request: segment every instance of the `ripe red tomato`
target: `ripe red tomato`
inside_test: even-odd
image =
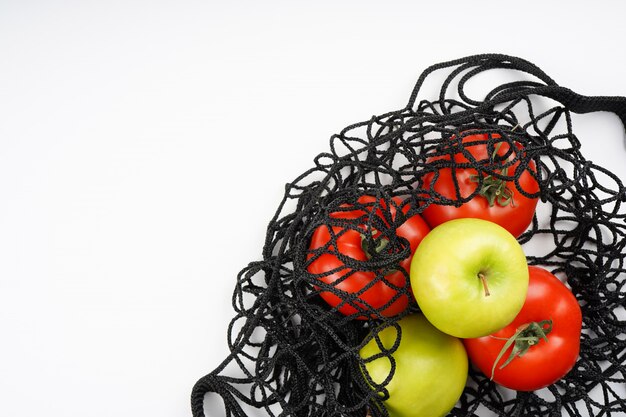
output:
[[[532,222],[538,200],[538,198],[529,198],[518,191],[514,181],[507,182],[492,176],[484,175],[482,187],[479,194],[458,206],[433,203],[426,207],[422,215],[432,228],[449,220],[466,217],[483,219],[499,224],[516,237],[522,234]],[[461,140],[462,148],[451,159],[458,164],[467,164],[470,160],[464,152],[470,155],[481,165],[490,165],[500,160],[503,165],[500,174],[511,176],[519,169],[523,169],[519,178],[519,187],[529,194],[537,194],[539,190],[538,182],[531,173],[537,172],[532,160],[524,169],[517,161],[507,166],[504,164],[513,160],[516,152],[522,151],[521,145],[512,151],[509,142],[502,140],[499,134],[491,134],[495,146],[491,150],[488,145],[489,135],[484,132],[464,135]],[[476,169],[459,167],[454,169],[450,167],[444,167],[438,170],[438,176],[433,172],[425,174],[423,187],[427,190],[432,186],[433,191],[444,199],[453,200],[465,199],[477,190],[479,173]],[[451,161],[450,155],[431,157],[427,162],[440,160]],[[459,191],[458,197],[456,189],[457,183]],[[452,146],[457,142],[451,142]]]
[[[471,361],[487,376],[491,377],[497,383],[508,388],[521,391],[531,391],[543,388],[556,382],[564,376],[573,368],[579,353],[582,322],[582,315],[580,307],[574,295],[559,279],[545,269],[529,266],[530,279],[526,301],[518,315],[511,324],[491,335],[474,339],[467,339],[463,341]],[[514,343],[509,342],[513,336],[517,336]]]
[[[330,218],[360,221],[357,227],[321,225],[313,233],[310,244],[307,270],[321,281],[334,286],[334,291],[320,291],[321,297],[331,306],[337,308],[343,315],[356,315],[364,310],[373,309],[379,310],[380,315],[390,317],[400,314],[408,307],[410,294],[408,274],[413,253],[422,239],[430,230],[425,221],[418,215],[409,216],[396,230],[397,236],[405,238],[410,246],[410,256],[406,257],[400,264],[401,269],[387,272],[347,267],[342,257],[358,261],[368,261],[373,255],[373,250],[384,254],[386,244],[390,241],[368,221],[368,217],[375,215],[382,224],[389,226],[384,217],[383,210],[390,214],[392,221],[396,219],[397,209],[401,204],[400,199],[394,199],[394,205],[381,200],[377,207],[375,196],[364,196],[358,199],[358,207],[351,210],[349,205],[342,205],[346,210],[332,213]],[[378,248],[368,249],[364,236],[369,231],[378,243]],[[361,314],[356,318],[368,320],[368,316]],[[331,236],[335,236],[336,247],[332,245]],[[407,204],[402,210],[405,214],[409,209]],[[357,297],[353,302],[348,299],[354,295]],[[369,316],[376,317],[376,313]]]

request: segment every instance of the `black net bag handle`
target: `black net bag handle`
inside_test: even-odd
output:
[[[428,156],[469,129],[523,144],[525,151],[519,164],[535,163],[539,191],[533,195],[549,208],[549,219],[534,217],[530,226],[517,240],[524,246],[541,239],[547,246],[526,256],[529,264],[540,265],[565,276],[584,313],[579,360],[565,378],[538,392],[508,392],[474,369],[470,369],[467,387],[450,415],[551,416],[615,415],[626,412],[626,308],[626,209],[626,190],[620,178],[609,170],[584,158],[569,113],[612,112],[618,116],[626,128],[626,97],[583,96],[559,85],[535,65],[521,58],[498,54],[480,54],[434,65],[422,72],[405,107],[350,125],[331,137],[329,150],[314,157],[314,165],[285,186],[285,194],[269,224],[260,260],[252,262],[238,274],[233,295],[234,315],[226,335],[230,353],[214,371],[197,380],[191,392],[191,406],[194,417],[205,417],[205,394],[216,393],[224,402],[219,414],[231,417],[259,416],[304,417],[333,416],[377,417],[390,415],[384,407],[385,388],[371,389],[359,353],[374,328],[394,327],[403,316],[420,310],[412,299],[406,311],[396,316],[383,315],[400,299],[410,299],[408,286],[399,287],[395,298],[382,306],[364,304],[311,270],[311,265],[319,256],[319,248],[312,247],[312,237],[321,226],[359,231],[368,245],[376,245],[375,234],[387,237],[386,255],[365,260],[340,257],[347,270],[371,271],[375,278],[370,286],[387,279],[381,271],[393,271],[406,281],[409,273],[401,262],[409,255],[408,242],[396,233],[401,223],[440,197],[424,186],[422,176],[442,167],[429,161]],[[522,74],[513,81],[495,86],[480,100],[470,98],[466,92],[467,83],[479,74],[496,69]],[[447,72],[436,99],[419,99],[425,80],[435,72]],[[529,194],[518,186],[519,177],[481,167],[483,171],[514,183],[521,195]],[[537,100],[554,102],[553,107],[537,111]],[[326,247],[336,246],[342,232],[330,236]],[[328,302],[325,293],[340,298],[338,306]],[[437,203],[459,205],[462,197]]]
[[[407,108],[412,108],[427,77],[436,71],[448,68],[456,68],[442,85],[439,99],[443,102],[450,83],[457,75],[466,72],[459,80],[458,92],[464,101],[475,106],[477,111],[499,104],[513,101],[519,98],[534,95],[547,97],[559,102],[568,110],[580,114],[603,111],[614,113],[619,117],[626,130],[626,97],[614,96],[587,96],[581,95],[565,87],[560,86],[539,67],[528,61],[517,57],[500,54],[481,54],[467,57],[434,65],[426,69],[419,78],[411,94]],[[486,96],[482,102],[472,100],[464,94],[464,85],[472,78],[482,72],[497,68],[520,71],[534,76],[542,82],[530,81],[516,81],[499,86]]]

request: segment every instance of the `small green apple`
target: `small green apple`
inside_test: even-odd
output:
[[[485,220],[470,218],[462,218],[449,221],[433,229],[422,241],[415,252],[410,269],[411,286],[420,309],[429,321],[441,331],[460,338],[475,338],[490,334],[508,325],[516,316],[523,306],[528,288],[529,276],[526,258],[522,248],[513,235],[499,225]]]
[[[446,415],[454,406],[463,392],[468,374],[468,358],[462,342],[456,338],[439,331],[420,314],[412,314],[397,321],[401,331],[401,338],[397,349],[391,353],[395,362],[395,372],[386,387],[390,395],[384,402],[385,407],[391,417],[440,417]],[[369,361],[366,360],[382,352],[377,341],[374,337],[360,350],[360,355],[366,362],[366,369],[375,384],[382,384],[389,376],[391,369],[391,360],[385,355]],[[386,327],[376,335],[385,350],[391,350],[399,334],[395,327]]]

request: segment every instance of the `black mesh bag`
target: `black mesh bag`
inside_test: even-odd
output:
[[[425,183],[424,178],[451,166],[450,159],[432,157],[459,151],[457,140],[470,132],[482,134],[489,150],[504,144],[524,152],[513,152],[509,163],[524,167],[532,166],[538,189],[534,193],[520,187],[520,169],[503,170],[500,165],[469,158],[456,168],[473,168],[479,173],[476,190],[487,184],[485,178],[500,178],[527,198],[538,198],[545,217],[536,212],[529,227],[517,238],[524,249],[534,244],[536,249],[527,253],[528,264],[542,266],[565,277],[582,309],[583,325],[579,358],[573,369],[561,380],[540,391],[521,392],[505,390],[471,367],[466,388],[450,415],[545,416],[626,415],[626,270],[624,265],[626,238],[626,187],[613,172],[584,158],[572,124],[571,113],[614,112],[626,127],[626,99],[622,97],[586,97],[560,86],[534,64],[519,58],[495,54],[472,56],[431,66],[421,74],[406,107],[349,126],[331,137],[329,150],[314,158],[314,166],[286,186],[284,197],[269,223],[261,260],[251,263],[238,274],[232,303],[236,313],[229,327],[227,338],[231,354],[216,369],[196,382],[191,395],[193,417],[204,417],[204,394],[211,392],[221,397],[225,416],[386,416],[384,385],[375,392],[368,383],[359,353],[372,330],[396,325],[399,318],[420,310],[410,295],[409,276],[405,261],[411,252],[410,242],[398,231],[403,223],[432,204],[459,206],[477,195],[464,195],[457,189],[456,198],[441,195]],[[338,247],[350,232],[357,232],[372,256],[359,259],[335,251],[335,271],[318,271],[314,266],[327,251]],[[468,81],[490,70],[504,71],[514,79],[489,90],[481,101],[470,98],[467,89]],[[364,300],[365,291],[381,285],[393,289],[393,296],[384,305]],[[358,293],[352,293],[340,284],[358,273],[372,278]],[[438,79],[439,95],[431,99],[421,98],[426,80]],[[327,233],[317,246],[311,243],[321,227]],[[343,271],[343,280],[324,279],[336,271]]]

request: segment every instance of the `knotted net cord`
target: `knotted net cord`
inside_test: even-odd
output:
[[[571,112],[611,111],[626,125],[626,99],[621,97],[585,97],[558,85],[536,66],[520,58],[494,54],[472,56],[431,66],[420,75],[406,107],[349,126],[330,138],[330,149],[314,158],[314,166],[286,185],[284,197],[269,223],[261,260],[252,262],[238,274],[232,303],[236,314],[229,325],[227,338],[230,354],[216,369],[196,382],[191,395],[193,417],[204,417],[204,394],[214,392],[223,400],[225,416],[371,416],[388,416],[383,401],[388,394],[384,385],[375,385],[363,371],[364,364],[358,352],[376,333],[371,330],[397,325],[398,318],[420,310],[413,300],[405,314],[390,319],[376,314],[389,305],[377,309],[358,300],[358,295],[343,292],[307,269],[321,252],[309,248],[313,231],[322,225],[336,226],[341,230],[366,230],[364,239],[376,244],[372,228],[390,241],[384,252],[367,260],[355,260],[336,251],[349,277],[352,271],[368,271],[391,287],[386,278],[389,270],[401,271],[408,281],[408,272],[399,265],[410,253],[407,241],[396,234],[396,229],[408,218],[431,204],[460,205],[477,195],[462,195],[457,185],[455,199],[440,195],[432,188],[424,187],[423,176],[447,168],[474,168],[477,172],[506,180],[527,197],[538,197],[547,217],[538,210],[530,227],[518,239],[525,249],[535,241],[541,249],[527,252],[528,263],[542,266],[567,279],[583,310],[583,329],[579,361],[562,380],[539,392],[513,392],[500,387],[472,367],[465,391],[450,415],[545,416],[615,415],[626,412],[626,272],[624,263],[626,239],[626,188],[614,173],[584,158],[572,125]],[[504,141],[514,150],[523,147],[507,163],[520,163],[516,170],[502,171],[502,162],[478,161],[468,154],[468,163],[459,165],[439,156],[464,152],[459,140],[469,131],[486,134],[489,149]],[[469,81],[484,72],[495,69],[509,71],[518,78],[493,88],[482,101],[471,99],[465,90]],[[424,82],[434,73],[447,73],[435,100],[418,99]],[[520,175],[533,161],[540,193],[529,195],[519,184]],[[337,293],[344,302],[332,309],[320,296],[321,292]],[[364,213],[357,218],[339,218],[331,214],[347,210],[346,206]],[[358,312],[348,317],[337,311],[346,304]],[[396,299],[408,295],[409,287],[396,287]],[[324,249],[333,250],[342,232],[337,233]],[[374,202],[360,203],[360,196],[375,196]],[[374,314],[375,320],[360,320]]]

